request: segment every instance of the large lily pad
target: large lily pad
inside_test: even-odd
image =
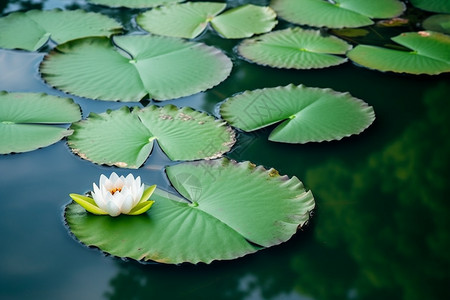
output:
[[[40,69],[45,80],[50,84],[66,92],[85,97],[102,100],[139,101],[147,95],[151,98],[158,100],[166,100],[191,95],[208,89],[220,83],[230,74],[232,66],[231,60],[218,49],[199,43],[185,41],[181,39],[158,36],[143,35],[133,36],[115,36],[112,43],[108,38],[95,38],[78,40],[61,45],[45,57]]]
[[[270,133],[269,140],[278,142],[293,143],[319,142],[323,141],[338,140],[350,135],[360,133],[375,120],[373,108],[363,101],[353,97],[347,93],[339,93],[329,89],[312,88],[303,86],[288,85],[284,87],[268,88],[245,92],[227,99],[220,107],[220,112],[223,118],[233,126],[248,132],[272,125],[281,122],[283,122]]]
[[[382,71],[389,71],[401,73],[420,74],[428,74],[433,75],[446,72],[450,72],[450,36],[432,31],[423,31],[419,32],[415,32],[403,33],[391,39],[398,43],[412,50],[410,51],[404,51],[385,48],[367,45],[359,45],[352,50],[347,54],[350,59],[359,64],[366,67]]]
[[[320,27],[338,28],[349,27],[359,27],[373,24],[372,18],[391,18],[399,15],[405,10],[405,6],[401,1],[395,0],[337,0],[333,1],[321,0],[272,0],[270,6],[277,12],[278,16],[288,21],[296,24]]]
[[[95,246],[112,255],[146,261],[151,260],[159,262],[176,264],[185,262],[194,263],[202,262],[209,263],[214,260],[234,259],[261,249],[282,243],[290,239],[297,229],[306,223],[315,205],[311,192],[307,192],[300,181],[295,177],[280,176],[277,171],[256,166],[248,162],[237,163],[224,159],[211,161],[200,161],[175,165],[167,168],[168,178],[174,187],[184,198],[157,189],[151,197],[155,202],[151,210],[142,215],[133,217],[121,216],[114,218],[89,214],[77,204],[73,203],[66,206],[65,217],[70,230],[81,242],[89,246]]]
[[[0,92],[0,154],[24,152],[34,150],[38,148],[48,146],[71,134],[72,130],[68,130],[64,127],[54,125],[74,122],[81,119],[80,107],[70,99],[53,96],[45,94],[29,93],[14,93]]]
[[[450,1],[446,0],[410,0],[411,4],[416,7],[427,11],[443,13],[450,13]]]
[[[143,8],[156,7],[162,5],[181,2],[186,0],[87,0],[89,3],[102,5],[112,7],[118,7],[139,8]]]
[[[213,28],[225,38],[245,38],[253,35],[270,31],[276,24],[276,14],[271,8],[252,5],[245,5],[229,10],[224,13],[220,14],[226,7],[225,3],[203,2],[188,2],[186,3],[156,8],[140,14],[137,18],[137,23],[144,29],[152,33],[169,36],[189,38],[194,38],[204,31],[208,24],[211,24]]]
[[[160,107],[152,105],[142,109],[135,109],[130,112],[128,106],[115,111],[110,111],[100,114],[93,113],[85,120],[72,124],[71,128],[75,133],[68,139],[68,143],[72,150],[84,158],[99,164],[115,165],[119,167],[138,168],[145,162],[152,150],[154,141],[158,141],[159,145],[169,158],[173,160],[188,160],[217,158],[230,149],[234,143],[234,132],[222,121],[217,120],[211,116],[186,107],[181,109],[171,105]]]
[[[344,54],[351,49],[351,45],[336,37],[332,36],[323,37],[319,31],[315,30],[304,30],[300,28],[288,28],[288,29],[276,31],[253,38],[245,40],[236,48],[240,55],[253,62],[263,65],[279,68],[310,69],[315,68],[323,68],[338,65],[347,61],[346,57],[338,56]]]
[[[113,19],[99,13],[87,12],[82,10],[68,11],[55,10],[47,11],[32,10],[25,12],[16,12],[0,19],[0,47],[11,49],[23,49],[33,51],[37,50],[47,43],[49,39],[59,44],[72,40],[85,37],[102,36],[110,36],[121,31],[122,27],[118,22]]]

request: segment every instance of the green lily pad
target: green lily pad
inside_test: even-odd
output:
[[[281,122],[270,134],[269,140],[277,142],[294,143],[320,142],[322,141],[339,140],[344,137],[359,133],[371,125],[375,118],[373,108],[363,101],[353,97],[348,93],[339,93],[330,89],[323,89],[306,87],[301,85],[297,86],[291,84],[285,87],[267,88],[245,92],[227,99],[220,107],[221,116],[233,126],[248,132],[256,130]]]
[[[272,0],[270,6],[275,10],[279,17],[296,24],[320,27],[338,28],[349,27],[359,27],[373,24],[372,18],[390,18],[398,16],[405,10],[405,6],[401,1],[395,0],[337,0],[333,1],[319,0]]]
[[[420,74],[425,74],[434,75],[446,72],[450,72],[450,36],[440,33],[429,31],[415,32],[403,33],[391,39],[404,47],[411,49],[411,51],[404,51],[385,48],[367,45],[359,45],[346,54],[351,60],[365,67],[382,71],[389,71],[401,73]]]
[[[235,142],[233,130],[222,121],[204,113],[199,112],[187,107],[179,109],[171,104],[161,107],[152,105],[142,109],[135,109],[130,112],[128,106],[115,111],[110,111],[100,114],[92,114],[85,120],[72,124],[71,128],[74,132],[67,141],[72,151],[84,158],[99,164],[114,165],[119,167],[138,168],[143,164],[152,151],[155,139],[168,157],[173,160],[183,160],[210,159],[219,157],[230,149]]]
[[[0,92],[0,154],[16,153],[29,151],[48,146],[71,134],[73,132],[55,124],[71,123],[81,119],[80,107],[72,101],[72,99],[58,97],[45,94],[31,93],[14,93]]]
[[[422,25],[426,30],[444,33],[445,34],[450,35],[450,14],[437,14],[429,17],[423,21]]]
[[[87,0],[87,2],[94,4],[102,5],[112,7],[117,7],[138,8],[143,8],[156,7],[162,5],[181,2],[186,0]]]
[[[409,2],[414,6],[421,9],[428,11],[442,13],[450,13],[450,1],[446,0],[410,0]]]
[[[55,10],[48,11],[31,10],[26,12],[16,12],[0,19],[0,47],[4,48],[13,49],[18,48],[33,51],[37,50],[46,44],[49,39],[59,44],[72,40],[85,37],[104,36],[108,37],[123,30],[121,25],[113,19],[99,13],[87,12],[81,10],[69,11]]]
[[[315,205],[311,192],[305,190],[301,182],[295,177],[280,176],[276,170],[266,170],[248,162],[238,163],[224,159],[219,160],[190,162],[171,166],[166,169],[168,178],[174,187],[184,198],[156,189],[151,198],[155,202],[151,210],[139,216],[121,216],[114,218],[89,214],[79,204],[71,203],[66,207],[65,216],[70,231],[85,245],[97,247],[111,255],[145,261],[151,260],[164,263],[177,264],[185,262],[194,263],[202,262],[209,263],[214,260],[230,260],[287,241],[309,220],[309,216]]]
[[[219,33],[226,38],[245,38],[254,35],[270,31],[277,24],[275,12],[271,8],[252,5],[246,5],[234,8],[220,14],[226,7],[225,3],[203,2],[188,2],[183,4],[179,4],[156,8],[138,15],[137,22],[144,30],[155,34],[178,37],[190,38],[194,38],[201,34],[209,24]]]
[[[252,62],[263,65],[279,68],[308,69],[317,68],[323,68],[338,65],[347,61],[347,57],[342,57],[337,55],[345,55],[346,52],[351,49],[351,45],[336,37],[332,36],[323,37],[319,31],[315,30],[303,30],[300,28],[288,28],[288,29],[276,31],[253,38],[245,40],[238,45],[237,50],[240,55]]]
[[[232,66],[231,60],[219,50],[201,43],[188,42],[181,39],[158,36],[144,35],[132,35],[130,36],[113,36],[113,44],[108,38],[94,38],[78,40],[60,45],[44,58],[40,68],[43,78],[50,84],[66,92],[79,96],[102,100],[112,100],[136,102],[142,100],[147,94],[151,98],[158,100],[166,100],[191,95],[208,89],[220,83],[230,74]]]

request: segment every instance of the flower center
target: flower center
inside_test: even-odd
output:
[[[113,196],[116,192],[121,192],[122,188],[118,187],[114,187],[116,188],[112,188],[110,191],[110,192]]]

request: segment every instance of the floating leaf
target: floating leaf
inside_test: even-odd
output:
[[[423,21],[422,25],[426,30],[444,33],[446,34],[450,34],[450,14],[436,14],[438,15],[433,15],[429,17]]]
[[[229,10],[222,14],[220,14],[226,7],[225,3],[202,2],[188,2],[186,3],[161,7],[147,11],[137,17],[137,22],[143,29],[155,34],[178,37],[190,38],[194,38],[204,31],[208,24],[211,23],[212,27],[219,33],[226,38],[245,38],[253,35],[270,31],[276,24],[276,14],[271,8],[252,5],[245,5]]]
[[[87,12],[82,10],[68,11],[55,10],[45,11],[32,10],[25,12],[16,12],[0,19],[0,47],[11,49],[17,48],[34,51],[42,47],[50,39],[59,44],[72,40],[85,37],[104,36],[108,37],[121,31],[121,25],[113,19],[99,13]]]
[[[34,150],[38,148],[48,146],[71,134],[73,132],[63,127],[55,126],[49,124],[60,124],[78,121],[81,117],[80,107],[70,99],[53,96],[45,94],[29,93],[14,93],[0,92],[0,154],[6,154],[14,152],[24,152]]]
[[[382,71],[391,71],[400,73],[423,74],[428,74],[433,75],[445,72],[450,72],[450,36],[444,34],[428,31],[415,32],[403,33],[393,38],[395,42],[412,50],[413,51],[402,51],[367,45],[359,45],[352,50],[347,54],[350,59],[359,64],[366,67]]]
[[[139,8],[145,8],[154,7],[167,4],[181,2],[186,0],[87,0],[87,2],[94,4],[102,5],[112,7],[118,7]]]
[[[164,100],[187,96],[206,90],[220,83],[230,74],[232,64],[229,58],[217,49],[200,43],[188,42],[180,39],[157,36],[142,35],[132,36],[113,36],[114,45],[108,38],[95,38],[78,40],[60,45],[46,57],[41,65],[41,71],[44,78],[48,83],[66,92],[85,97],[102,100],[138,101],[147,95],[156,100]]]
[[[233,126],[248,132],[272,125],[273,124],[283,122],[270,133],[269,140],[277,142],[294,143],[320,142],[322,141],[339,140],[347,136],[360,133],[370,125],[375,119],[373,109],[361,100],[354,98],[349,93],[339,93],[329,89],[312,88],[303,86],[296,86],[292,84],[284,87],[268,88],[245,92],[227,99],[220,107],[220,112],[223,118]]]
[[[372,18],[391,18],[400,15],[405,9],[405,5],[401,2],[397,0],[337,0],[333,1],[319,0],[272,0],[270,6],[277,12],[278,16],[290,22],[301,25],[305,24],[310,26],[335,28],[352,27],[359,27],[373,24]]]
[[[159,262],[176,264],[185,262],[194,263],[202,262],[209,263],[214,260],[224,260],[237,258],[264,248],[279,244],[290,239],[297,229],[306,223],[315,205],[311,192],[306,192],[301,182],[295,177],[280,176],[276,170],[257,167],[249,162],[239,163],[222,159],[218,160],[184,163],[168,167],[166,171],[169,179],[175,188],[184,198],[156,189],[151,199],[155,201],[151,210],[140,216],[113,218],[88,214],[77,204],[73,203],[66,206],[65,217],[70,230],[81,242],[89,246],[95,246],[112,255],[146,261],[151,260]]]
[[[154,140],[158,141],[159,145],[169,158],[173,160],[190,160],[219,157],[230,149],[234,142],[234,132],[222,121],[217,120],[211,116],[186,107],[181,109],[171,105],[160,107],[151,105],[143,109],[134,109],[131,113],[128,107],[124,107],[118,110],[99,114],[92,114],[85,120],[72,124],[71,128],[75,133],[68,139],[68,143],[72,150],[84,158],[99,164],[115,165],[119,167],[138,168],[143,164],[152,151]]]
[[[323,37],[319,31],[313,30],[303,30],[299,28],[289,28],[284,30],[276,31],[269,33],[250,39],[245,40],[238,46],[237,50],[240,55],[253,62],[263,65],[280,68],[308,69],[315,68],[323,68],[340,64],[346,62],[347,58],[339,56],[335,54],[344,54],[352,47],[348,43],[334,36]]]
[[[442,13],[450,13],[450,1],[446,0],[410,0],[411,4],[416,7],[427,11]]]

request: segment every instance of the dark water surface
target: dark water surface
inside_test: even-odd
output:
[[[376,114],[376,122],[360,135],[333,142],[301,145],[288,145],[267,141],[268,131],[238,134],[238,142],[228,157],[241,161],[249,160],[256,164],[275,168],[282,174],[299,177],[315,196],[318,207],[310,224],[285,243],[236,260],[194,265],[175,266],[158,264],[145,265],[108,256],[80,244],[71,237],[64,225],[63,208],[70,201],[69,192],[82,193],[90,189],[102,173],[108,174],[112,171],[126,175],[130,170],[95,165],[71,153],[64,140],[45,148],[26,153],[0,156],[0,299],[274,299],[278,300],[317,299],[449,299],[450,269],[450,192],[449,188],[450,112],[450,75],[418,76],[371,71],[349,63],[328,69],[301,71],[272,69],[242,61],[232,50],[237,41],[225,41],[210,31],[197,40],[219,47],[233,59],[234,68],[231,76],[219,86],[200,94],[165,102],[215,113],[217,104],[237,92],[292,83],[347,92],[373,106]],[[37,52],[16,51],[0,49],[0,89],[12,92],[43,92],[61,96],[65,94],[46,85],[39,76],[38,65],[48,49]],[[104,13],[117,18],[130,32],[138,30],[131,20],[138,10],[110,9],[86,4],[82,1],[1,1],[0,9],[3,14],[22,9],[81,8]],[[170,162],[157,148],[144,166],[132,173],[163,188],[168,186],[163,169]],[[84,118],[92,111],[98,113],[121,107],[122,103],[97,101],[73,97],[82,108]],[[249,3],[265,5],[268,1],[242,1],[228,1],[233,6]],[[389,34],[396,35],[397,28],[382,34],[387,41]],[[147,103],[128,103],[142,106]]]

